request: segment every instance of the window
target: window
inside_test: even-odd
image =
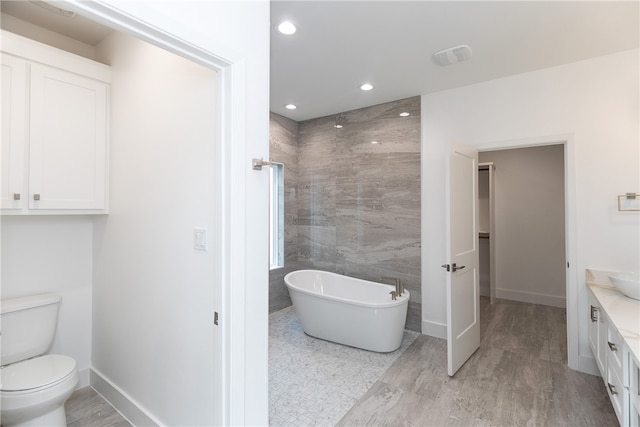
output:
[[[269,211],[270,217],[269,236],[270,248],[269,252],[270,264],[270,269],[280,268],[284,266],[284,252],[283,248],[284,234],[284,165],[280,163],[272,163],[270,169],[270,194]]]

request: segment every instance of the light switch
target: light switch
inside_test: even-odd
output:
[[[207,228],[194,228],[194,250],[207,251],[208,249],[207,232]]]

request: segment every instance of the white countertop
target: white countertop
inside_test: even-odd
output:
[[[608,277],[612,272],[594,270],[586,269],[586,282],[598,302],[606,313],[609,319],[618,330],[622,336],[637,364],[640,364],[640,301],[625,296],[611,283]]]

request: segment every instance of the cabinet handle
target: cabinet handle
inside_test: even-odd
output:
[[[20,193],[14,193],[13,196],[13,200],[20,200]]]
[[[618,393],[615,388],[615,386],[610,383],[607,383],[607,385],[609,389],[611,394],[613,395],[617,395]]]
[[[40,199],[40,194],[36,193],[37,194],[34,194],[33,198],[35,201],[39,201]]]
[[[607,341],[609,347],[611,351],[616,351],[618,350],[616,344],[613,343],[608,341],[608,343]]]
[[[591,306],[591,315],[590,313],[591,321],[593,322],[597,322],[598,318],[597,317],[598,309],[592,305]]]

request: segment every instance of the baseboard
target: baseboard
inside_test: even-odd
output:
[[[573,369],[587,374],[598,376],[602,376],[595,360],[592,356],[585,356],[579,355],[577,361],[577,366],[569,366]]]
[[[422,320],[422,334],[438,338],[447,339],[447,328],[446,324],[441,323],[432,321]]]
[[[523,302],[564,308],[566,307],[566,298],[564,297],[554,296],[546,294],[541,294],[530,292],[519,291],[506,289],[496,289],[496,297],[498,298]]]
[[[92,368],[90,374],[90,385],[122,415],[130,423],[134,426],[159,426],[163,425],[137,402],[117,386],[110,381],[103,375],[94,368]]]

